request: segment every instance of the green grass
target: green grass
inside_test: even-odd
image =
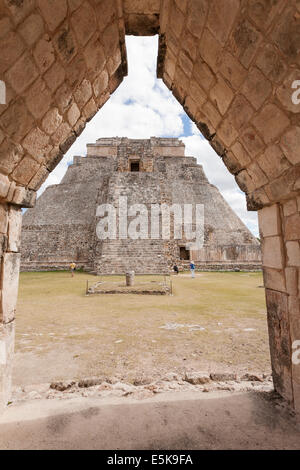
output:
[[[158,377],[171,370],[181,372],[190,369],[228,369],[238,371],[255,371],[268,372],[270,367],[267,333],[264,289],[259,288],[263,283],[261,273],[198,273],[194,280],[187,273],[172,277],[173,287],[173,296],[143,296],[129,294],[85,296],[86,280],[94,282],[98,279],[94,276],[77,272],[73,279],[68,272],[47,272],[43,273],[21,273],[17,319],[16,344],[15,383],[24,384],[69,378],[80,378],[93,375],[102,376],[117,376],[129,381],[140,375]],[[160,327],[174,323],[184,325],[175,329],[166,329]],[[187,325],[198,325],[197,329]]]

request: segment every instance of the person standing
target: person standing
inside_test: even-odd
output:
[[[74,272],[76,268],[76,264],[73,262],[71,263],[70,264],[71,277],[74,277]]]
[[[190,264],[191,277],[194,278],[195,278],[195,265],[193,261],[191,261]]]

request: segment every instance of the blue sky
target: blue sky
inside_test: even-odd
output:
[[[246,203],[244,194],[240,191],[233,177],[228,171],[220,158],[213,150],[162,81],[156,78],[156,65],[158,41],[158,37],[136,37],[128,36],[126,40],[128,63],[128,75],[123,82],[104,106],[88,124],[83,132],[66,154],[61,162],[51,174],[38,193],[41,193],[49,184],[58,184],[61,180],[74,155],[86,155],[86,144],[95,142],[99,137],[124,136],[131,138],[168,137],[177,137],[182,139],[186,146],[186,156],[197,156],[198,163],[202,164],[205,172],[210,182],[218,187],[223,196],[243,221],[254,234],[258,236],[257,213],[246,211]]]

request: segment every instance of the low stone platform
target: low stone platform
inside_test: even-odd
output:
[[[152,280],[154,281],[143,281],[139,280],[135,282],[133,286],[127,286],[124,281],[118,279],[115,281],[110,279],[108,280],[102,280],[90,286],[87,285],[86,293],[87,295],[100,294],[128,294],[151,295],[168,295],[172,293],[172,289],[171,282]]]

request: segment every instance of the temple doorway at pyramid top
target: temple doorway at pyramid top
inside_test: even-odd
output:
[[[0,342],[2,346],[0,393],[4,403],[9,395],[14,322],[18,281],[21,216],[21,208],[35,205],[36,192],[92,118],[120,84],[127,73],[125,34],[159,36],[159,50],[157,62],[157,74],[171,91],[220,157],[246,195],[248,210],[258,210],[262,243],[264,276],[268,309],[271,354],[275,389],[296,408],[300,410],[300,365],[293,363],[293,346],[300,337],[299,315],[300,240],[300,86],[300,6],[298,0],[272,2],[251,0],[117,0],[30,0],[26,1],[4,0],[0,7],[0,78],[5,95],[0,101],[0,232],[2,240],[2,281]]]

